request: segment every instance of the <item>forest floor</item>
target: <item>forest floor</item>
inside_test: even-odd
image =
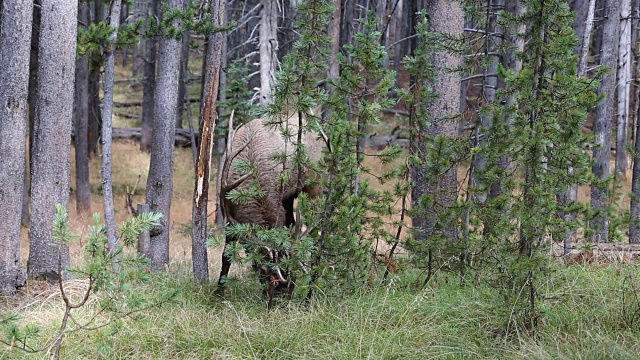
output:
[[[545,300],[538,302],[542,313],[535,334],[505,326],[513,310],[488,283],[461,285],[458,277],[452,274],[439,273],[426,289],[414,289],[409,273],[393,278],[389,286],[366,287],[338,298],[321,299],[307,308],[297,303],[267,311],[256,281],[232,283],[232,291],[223,299],[214,295],[214,285],[201,286],[192,282],[188,263],[173,263],[168,273],[135,290],[144,295],[154,296],[162,289],[179,288],[180,292],[174,301],[127,318],[110,337],[105,338],[105,332],[78,331],[65,338],[62,348],[62,359],[387,359],[457,359],[467,358],[490,359],[636,359],[640,350],[640,334],[637,323],[629,326],[622,301],[638,293],[629,292],[627,284],[640,269],[637,265],[582,266],[556,267],[549,280],[538,289]],[[22,314],[22,322],[40,325],[44,341],[54,334],[62,315],[61,301],[56,288],[34,287],[0,305],[0,310],[11,310]],[[1,346],[0,359],[44,359],[45,354],[30,355]],[[81,292],[82,283],[66,284],[73,291]],[[81,320],[88,317],[81,309],[76,316]],[[88,303],[91,308],[98,301],[94,299]]]

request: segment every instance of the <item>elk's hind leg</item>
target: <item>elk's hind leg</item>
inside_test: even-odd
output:
[[[228,276],[231,265],[232,260],[230,256],[226,255],[227,248],[229,243],[233,243],[237,242],[237,239],[233,237],[227,237],[225,240],[225,244],[222,255],[222,263],[221,270],[218,282],[218,289],[220,290],[224,288],[224,283]]]

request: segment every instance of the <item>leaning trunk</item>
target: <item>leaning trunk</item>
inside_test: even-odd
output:
[[[153,271],[160,271],[168,265],[169,257],[170,214],[173,184],[173,157],[177,104],[176,100],[179,86],[180,52],[181,41],[171,38],[161,38],[159,42],[158,72],[156,82],[153,113],[154,117],[152,136],[151,159],[147,185],[147,202],[153,212],[159,212],[164,214],[159,226],[151,230],[151,247],[150,251],[151,267]],[[170,0],[168,4],[170,9],[182,9],[182,0]]]
[[[32,215],[30,230],[30,246],[28,268],[30,278],[55,281],[69,265],[69,253],[67,245],[57,244],[53,241],[53,219],[57,204],[68,207],[69,198],[70,172],[71,123],[73,106],[77,23],[77,1],[42,0],[41,15],[41,28],[39,49],[38,94],[35,115],[33,158],[31,173]]]
[[[21,210],[23,202],[23,192],[26,155],[25,137],[26,137],[28,87],[29,79],[29,59],[33,0],[18,0],[0,5],[0,48],[3,49],[0,58],[0,105],[0,143],[0,201],[2,205],[0,209],[0,293],[12,293],[24,284],[25,272],[20,266],[19,248],[20,244]]]

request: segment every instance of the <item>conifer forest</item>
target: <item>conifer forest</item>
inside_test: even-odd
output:
[[[0,359],[640,359],[640,0],[0,0]]]

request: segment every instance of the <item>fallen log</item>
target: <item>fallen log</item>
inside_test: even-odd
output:
[[[114,104],[113,104],[115,108],[119,108],[138,107],[142,107],[142,101],[135,101],[133,102],[114,102]],[[191,103],[196,103],[200,102],[200,99],[195,98],[190,100]]]
[[[128,139],[138,141],[140,141],[141,137],[141,128],[113,128],[113,133],[112,135],[113,139]],[[191,147],[191,138],[190,131],[185,129],[175,129],[175,146],[180,147]],[[195,133],[196,142],[198,141],[199,137],[197,133]]]

